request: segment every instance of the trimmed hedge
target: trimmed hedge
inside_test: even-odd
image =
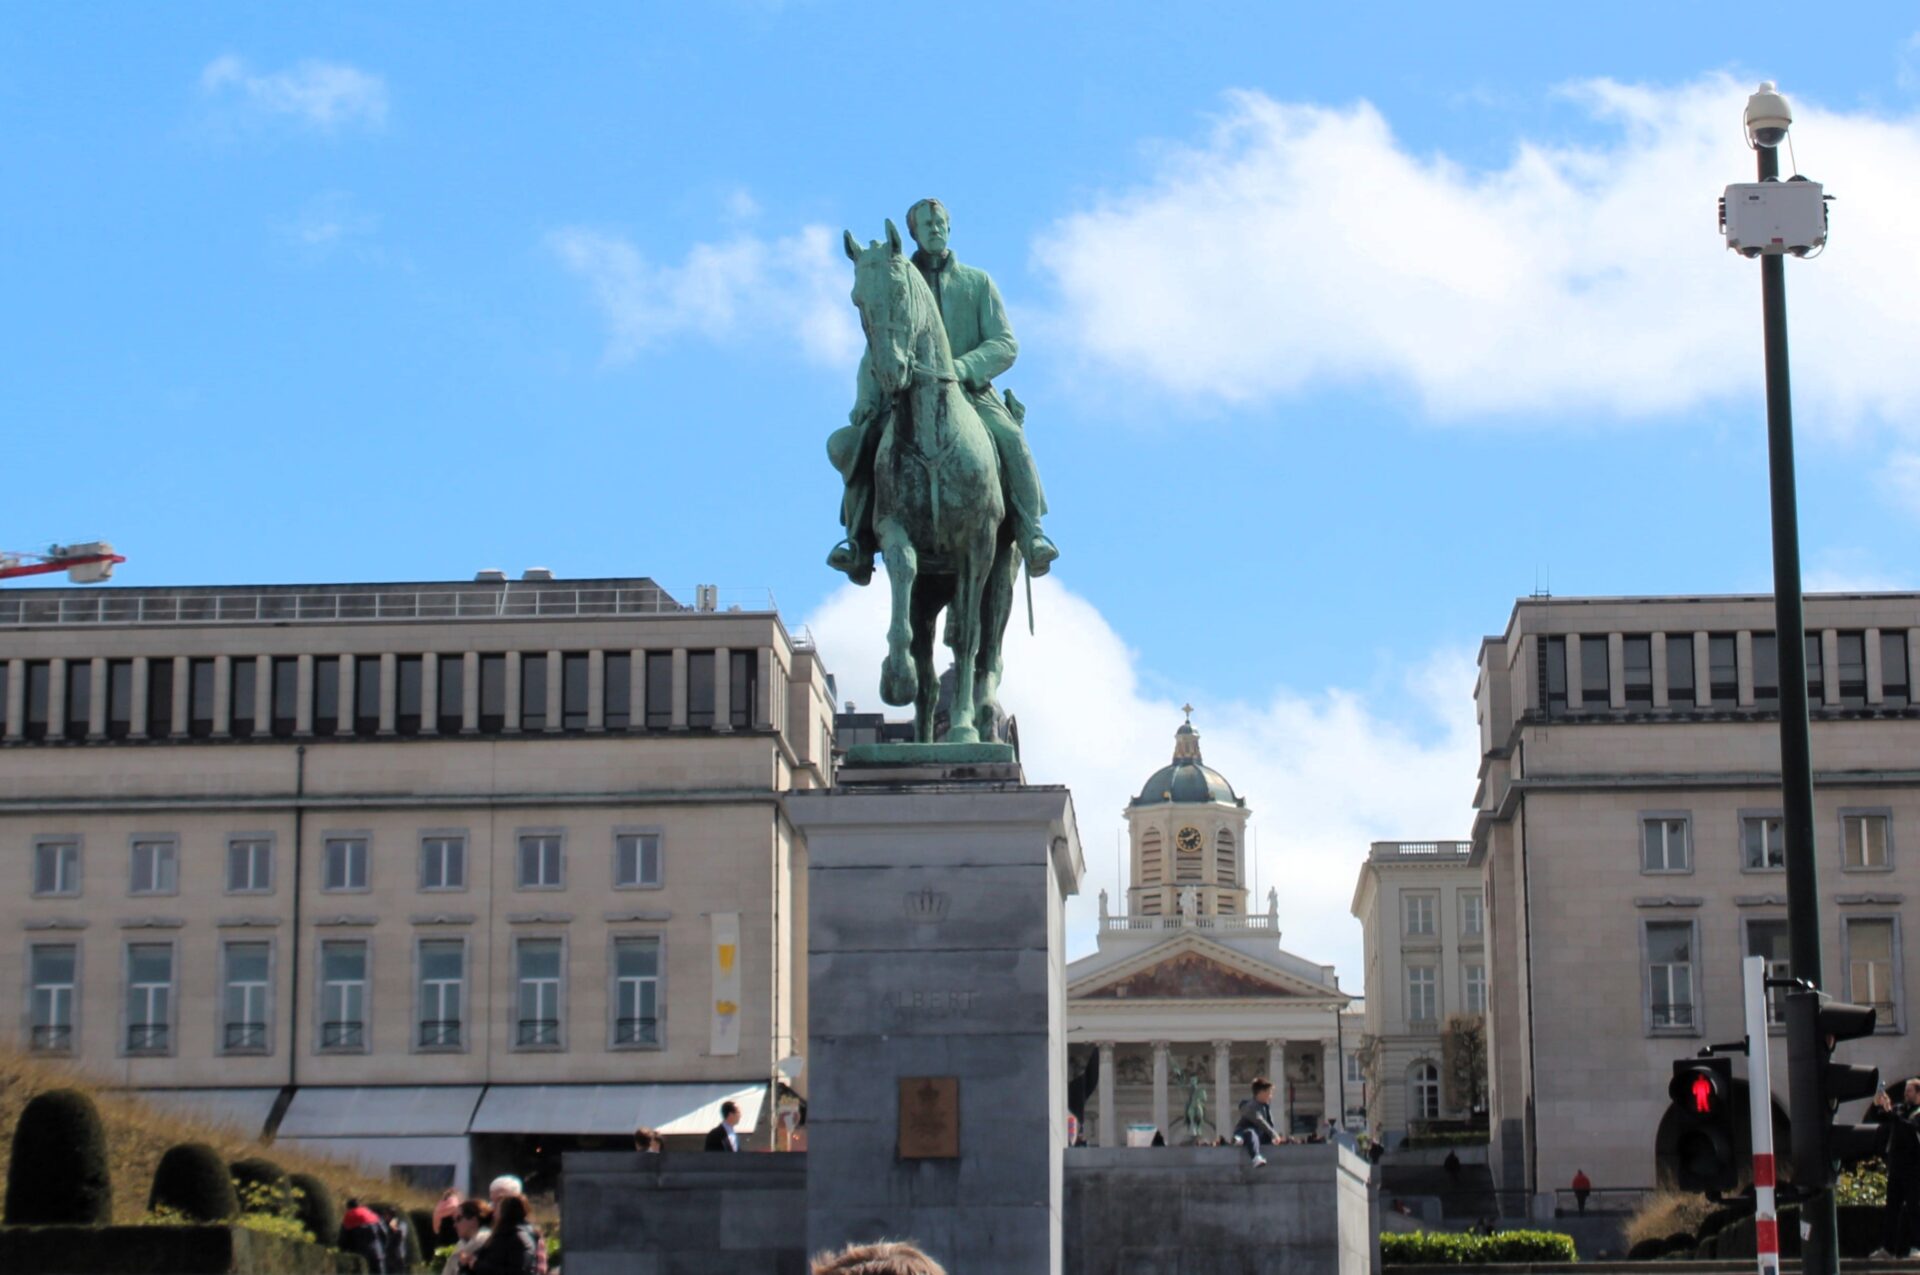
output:
[[[1487,1236],[1462,1232],[1381,1233],[1380,1240],[1383,1265],[1436,1265],[1441,1264],[1480,1265],[1492,1263],[1570,1263],[1578,1260],[1572,1237],[1555,1232],[1514,1230]]]
[[[423,1249],[423,1240],[410,1222],[406,1229],[405,1248],[406,1269],[410,1271],[417,1269],[425,1263],[425,1253],[430,1252],[430,1248]],[[384,1218],[395,1216],[404,1219],[408,1218],[407,1211],[387,1201],[376,1201],[369,1206]]]
[[[330,1188],[325,1182],[312,1174],[296,1173],[289,1178],[290,1185],[295,1193],[294,1214],[315,1242],[336,1247],[340,1238],[341,1215]]]
[[[28,1102],[17,1121],[13,1137],[4,1213],[6,1225],[104,1225],[112,1221],[112,1197],[105,1130],[94,1102],[84,1093],[70,1088],[41,1092]]]
[[[227,1164],[213,1148],[203,1143],[182,1143],[167,1149],[156,1168],[148,1205],[150,1210],[170,1210],[198,1222],[221,1222],[237,1217],[239,1205]]]
[[[262,1157],[250,1157],[232,1162],[228,1171],[243,1211],[269,1213],[275,1216],[291,1215],[293,1202],[291,1183],[286,1171],[273,1161]]]
[[[250,1275],[363,1275],[367,1268],[362,1258],[318,1245],[287,1240],[234,1226],[9,1227],[0,1230],[0,1269],[12,1275],[218,1275],[244,1272]]]

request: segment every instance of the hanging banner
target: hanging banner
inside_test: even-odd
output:
[[[709,1053],[715,1056],[733,1056],[740,1052],[740,1012],[741,982],[739,952],[740,917],[738,912],[711,913],[713,962],[712,967],[713,1009]]]

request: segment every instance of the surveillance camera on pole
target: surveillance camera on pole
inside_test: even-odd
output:
[[[1771,82],[1763,82],[1745,107],[1744,124],[1750,147],[1761,153],[1761,181],[1728,185],[1720,202],[1720,228],[1729,248],[1747,257],[1786,254],[1803,257],[1825,246],[1828,230],[1828,201],[1821,184],[1797,175],[1782,183],[1777,177],[1777,148],[1785,139],[1792,120],[1790,107]]]

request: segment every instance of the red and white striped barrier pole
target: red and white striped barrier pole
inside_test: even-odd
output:
[[[1759,1275],[1779,1275],[1780,1265],[1776,1201],[1776,1168],[1772,1132],[1772,1095],[1770,1079],[1769,1034],[1765,982],[1768,961],[1762,956],[1749,956],[1743,962],[1743,974],[1747,1044],[1747,1070],[1751,1141],[1753,1158],[1752,1175],[1756,1202],[1755,1225],[1756,1257]]]

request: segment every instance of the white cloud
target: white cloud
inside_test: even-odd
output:
[[[256,72],[245,60],[230,54],[215,59],[204,68],[199,79],[202,91],[209,96],[236,95],[248,110],[266,116],[288,116],[325,133],[356,125],[379,129],[384,123],[389,105],[384,78],[345,64],[308,59],[276,72]]]
[[[1195,705],[1206,761],[1229,779],[1251,807],[1259,854],[1259,905],[1269,885],[1279,887],[1284,946],[1303,957],[1336,965],[1346,988],[1361,990],[1360,928],[1348,911],[1359,867],[1373,839],[1458,838],[1468,834],[1479,752],[1471,695],[1474,678],[1470,651],[1440,652],[1389,688],[1390,702],[1340,687],[1273,687],[1250,699]],[[1068,784],[1073,793],[1088,871],[1082,895],[1069,903],[1069,947],[1076,957],[1093,948],[1097,891],[1105,887],[1122,908],[1116,854],[1125,805],[1149,775],[1167,762],[1181,714],[1175,701],[1144,688],[1138,658],[1090,602],[1045,577],[1034,588],[1038,636],[1026,635],[1024,607],[1009,630],[1003,703],[1018,719],[1028,782]],[[865,590],[843,585],[808,621],[843,698],[878,710],[877,670],[885,649],[887,593],[883,578]]]
[[[1894,454],[1886,460],[1880,478],[1883,488],[1894,503],[1916,518],[1920,518],[1920,451],[1902,451]]]
[[[581,227],[564,228],[549,235],[549,245],[569,270],[588,283],[609,327],[608,358],[617,361],[629,360],[645,348],[687,332],[715,341],[732,339],[753,330],[770,330],[797,343],[810,360],[848,366],[858,357],[862,341],[848,300],[852,276],[834,234],[823,225],[810,225],[777,241],[745,233],[723,242],[696,244],[679,265],[653,265],[624,237]]]
[[[1726,183],[1753,179],[1753,161],[1739,140],[1739,116],[1752,85],[1720,75],[1668,89],[1594,81],[1569,91],[1608,134],[1588,147],[1522,141],[1505,167],[1478,172],[1446,156],[1411,153],[1375,107],[1281,103],[1256,92],[1233,93],[1209,136],[1168,154],[1153,178],[1058,221],[1035,240],[1034,263],[1058,285],[1058,321],[1092,365],[1194,401],[1273,401],[1314,383],[1400,383],[1436,417],[1524,413],[1546,424],[1565,411],[1630,416],[1679,411],[1717,400],[1756,401],[1761,386],[1758,266],[1727,253],[1714,227],[1714,203]],[[1832,245],[1820,260],[1789,263],[1794,374],[1800,416],[1844,425],[1866,417],[1911,421],[1920,404],[1920,265],[1908,212],[1920,198],[1920,119],[1837,112],[1797,98],[1794,134],[1806,171],[1834,192]]]

